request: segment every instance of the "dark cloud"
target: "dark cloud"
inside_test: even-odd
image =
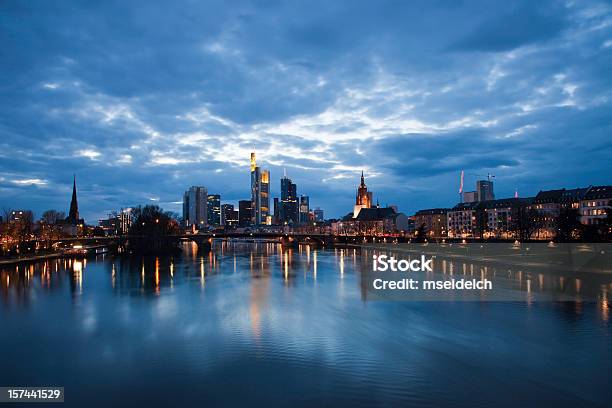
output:
[[[495,173],[497,195],[532,194],[543,188],[610,183],[611,81],[612,49],[611,6],[604,2],[492,2],[314,1],[306,2],[250,1],[226,2],[220,1],[186,1],[171,5],[146,2],[4,2],[0,20],[0,104],[0,207],[32,208],[39,213],[49,207],[67,210],[72,174],[77,173],[82,211],[91,223],[107,211],[134,204],[156,202],[178,212],[182,192],[191,185],[203,185],[232,202],[249,197],[248,152],[255,146],[262,165],[272,170],[272,194],[278,194],[278,180],[286,167],[301,193],[310,195],[312,205],[325,208],[331,216],[349,212],[360,170],[366,170],[368,184],[382,203],[395,203],[408,213],[424,206],[450,206],[456,201],[457,177],[462,168],[470,175]]]
[[[505,4],[510,10],[497,10],[497,15],[484,21],[457,43],[456,47],[461,49],[481,51],[492,51],[496,52],[510,50],[521,46],[551,39],[559,35],[561,31],[567,27],[567,9],[562,3],[532,2],[523,3],[519,2],[509,2]]]

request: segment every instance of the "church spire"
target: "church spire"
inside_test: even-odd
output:
[[[78,223],[80,218],[79,215],[77,196],[76,181],[76,177],[77,176],[73,175],[73,189],[70,207],[68,219],[69,222],[73,224],[77,224]]]

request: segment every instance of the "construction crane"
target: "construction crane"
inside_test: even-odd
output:
[[[471,173],[469,174],[474,176],[481,177],[487,177],[487,180],[490,182],[492,178],[495,178],[496,176],[492,174],[488,173],[487,175],[475,174]]]

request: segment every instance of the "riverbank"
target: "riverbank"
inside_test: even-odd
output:
[[[45,260],[62,258],[78,256],[85,256],[88,254],[79,254],[64,252],[55,252],[52,253],[37,255],[15,258],[4,259],[0,259],[0,266],[12,265],[38,261]]]

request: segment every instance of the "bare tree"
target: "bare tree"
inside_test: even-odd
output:
[[[3,222],[6,223],[8,222],[11,216],[13,211],[11,208],[3,207],[2,211],[3,217]]]
[[[33,228],[33,213],[30,211],[5,210],[5,214],[8,220],[4,223],[3,232],[5,241],[8,246],[18,245],[22,248],[24,244],[31,240]]]
[[[48,210],[42,213],[41,220],[42,222],[48,225],[53,225],[57,224],[57,222],[62,220],[65,219],[65,214],[66,213],[55,210]]]
[[[415,232],[415,242],[425,242],[426,238],[427,230],[425,223],[422,223],[417,229]]]
[[[530,240],[535,232],[543,227],[544,223],[544,217],[540,212],[528,206],[518,206],[516,213],[516,217],[512,223],[510,228],[515,234],[520,241]]]
[[[582,225],[579,220],[579,213],[577,209],[567,207],[569,208],[563,208],[556,220],[556,232],[555,239],[561,242],[570,241],[576,238],[580,233]]]
[[[12,212],[12,210],[8,208],[3,208],[2,212],[3,218],[2,216],[2,221],[0,224],[0,253],[3,255],[9,251],[12,244],[10,236],[9,225],[9,218]]]
[[[61,221],[65,219],[65,214],[66,213],[54,210],[47,210],[42,215],[39,224],[39,230],[38,234],[40,239],[46,248],[50,248],[55,240],[59,239],[62,234],[62,228]]]
[[[143,207],[138,207],[133,210],[134,220],[129,231],[129,241],[131,249],[137,252],[147,252],[151,253],[167,251],[176,249],[176,240],[168,237],[179,232],[179,226],[175,219],[172,218],[171,213],[163,211],[159,206],[148,205]]]

